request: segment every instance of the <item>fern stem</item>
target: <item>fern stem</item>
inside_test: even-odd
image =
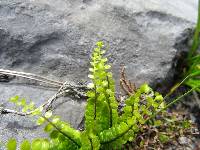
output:
[[[191,73],[190,75],[187,75],[182,81],[178,83],[173,87],[171,89],[169,93],[167,93],[167,94],[164,98],[164,100],[168,97],[179,87],[190,77],[191,77]]]
[[[62,131],[54,124],[47,118],[45,116],[41,116],[49,123],[58,131],[66,137],[72,142],[75,144],[80,148],[81,146],[78,142],[68,135]]]
[[[91,147],[91,150],[95,149],[93,148],[92,139],[90,137],[89,139]]]
[[[94,107],[94,120],[96,120],[96,116],[97,108],[97,96],[96,83],[94,88],[95,92],[95,96]]]
[[[111,107],[109,98],[107,98],[108,102],[109,109],[110,117],[109,118],[110,122],[110,126],[111,128],[113,123],[112,120],[112,108]],[[108,90],[110,88],[108,76],[106,76],[108,84]]]
[[[100,142],[102,144],[108,144],[112,142],[113,142],[121,137],[122,137],[131,129],[133,129],[131,128],[135,125],[131,125],[127,130],[117,136],[112,139],[108,141]]]
[[[177,102],[181,100],[181,99],[189,94],[197,88],[199,87],[194,87],[188,91],[174,100],[166,105],[166,106],[154,114],[146,120],[145,119],[145,123],[154,118],[155,116],[156,118],[156,114],[157,115],[164,110],[165,110]]]
[[[199,75],[200,75],[200,71],[199,71],[192,73],[186,76],[182,81],[178,83],[173,87],[172,87],[170,91],[164,98],[164,100],[168,97],[179,87],[186,81],[191,77],[193,77]]]

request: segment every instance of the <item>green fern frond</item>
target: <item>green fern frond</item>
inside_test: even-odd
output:
[[[103,46],[103,42],[99,42],[98,41],[97,46],[94,50],[92,57],[92,61],[91,62],[92,68],[89,69],[91,73],[89,76],[93,82],[88,85],[91,89],[87,94],[88,98],[85,115],[86,121],[85,119],[85,123],[86,131],[90,132],[90,130],[94,130],[93,132],[97,134],[104,130],[109,128],[116,124],[117,122],[118,114],[117,109],[118,105],[116,99],[115,101],[114,88],[114,82],[112,78],[112,74],[108,71],[111,67],[105,63],[107,63],[107,59],[102,57],[102,55],[106,52],[102,50]]]

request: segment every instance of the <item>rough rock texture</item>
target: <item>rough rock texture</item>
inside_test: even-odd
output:
[[[0,0],[0,68],[11,69],[39,74],[44,76],[63,81],[77,82],[81,79],[87,81],[87,77],[89,61],[89,57],[96,41],[102,40],[109,44],[109,49],[106,54],[113,66],[113,72],[117,80],[118,77],[120,65],[126,65],[127,75],[138,85],[144,82],[153,83],[154,85],[165,78],[169,79],[174,74],[171,69],[172,61],[177,51],[174,45],[177,43],[178,39],[183,31],[188,28],[192,28],[196,20],[197,8],[197,0],[194,1],[182,0],[119,0],[23,0]],[[4,141],[8,138],[16,136],[19,142],[24,138],[32,138],[41,134],[41,130],[30,121],[22,117],[12,115],[0,116],[0,141]],[[7,83],[0,83],[0,102],[9,107],[7,101],[10,96],[17,95],[31,99],[39,104],[56,92],[48,89],[43,89],[25,84],[16,83],[15,79]],[[79,124],[84,112],[84,103],[76,102],[70,100],[58,107],[55,111],[68,121],[75,127]]]

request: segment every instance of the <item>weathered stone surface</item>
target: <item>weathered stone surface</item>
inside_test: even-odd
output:
[[[144,82],[155,83],[174,73],[171,70],[172,61],[177,51],[174,46],[183,31],[187,28],[192,28],[196,19],[197,0],[193,1],[183,0],[147,0],[71,0],[0,0],[0,68],[12,69],[20,71],[24,71],[38,74],[58,80],[76,82],[81,79],[88,81],[87,77],[89,62],[89,56],[96,41],[102,40],[109,44],[109,49],[107,52],[107,56],[112,64],[115,78],[118,79],[120,65],[126,65],[127,75],[138,85]],[[24,118],[18,116],[9,115],[0,117],[0,140],[4,141],[8,138],[16,136],[20,142],[23,138],[31,138],[39,135],[41,130]],[[33,87],[18,84],[14,80],[8,83],[0,83],[0,95],[1,103],[5,102],[10,96],[17,95],[31,99],[38,104],[50,97],[55,91]],[[70,101],[61,105],[55,110],[69,121],[71,116],[74,116],[71,122],[76,128],[83,115],[84,103],[74,102]],[[7,102],[5,106],[9,106]]]

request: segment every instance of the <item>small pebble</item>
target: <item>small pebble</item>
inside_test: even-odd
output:
[[[184,137],[179,137],[179,142],[181,145],[185,145],[190,143],[190,140],[186,137],[182,136]]]

